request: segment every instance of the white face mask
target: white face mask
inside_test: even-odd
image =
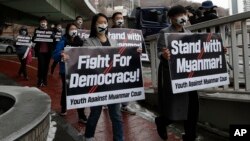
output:
[[[21,33],[21,35],[26,36],[27,32],[24,30],[22,30]]]
[[[176,20],[176,23],[181,26],[183,26],[187,24],[188,18],[187,16],[180,16],[182,17],[178,17]]]
[[[46,22],[42,22],[41,24],[40,22],[40,26],[45,29],[47,28],[47,23]]]
[[[120,19],[115,21],[116,26],[122,27],[124,24],[124,20]]]
[[[105,33],[107,30],[108,25],[106,24],[98,24],[96,28],[97,28],[97,32],[102,34],[106,34]]]
[[[70,36],[73,37],[77,36],[77,30],[70,30],[69,33]]]
[[[58,32],[59,31],[62,31],[62,27],[57,27]]]

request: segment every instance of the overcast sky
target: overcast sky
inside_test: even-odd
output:
[[[229,0],[210,0],[212,1],[214,5],[222,7],[227,9],[228,7],[229,9]],[[201,3],[205,0],[187,0],[190,1],[197,2],[200,3]]]

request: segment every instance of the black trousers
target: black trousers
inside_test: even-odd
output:
[[[38,53],[38,74],[37,72],[38,79],[38,83],[42,83],[47,84],[47,78],[49,67],[49,65],[51,57],[51,53],[50,52],[48,53]]]
[[[192,91],[188,93],[189,97],[188,113],[187,120],[184,121],[184,125],[185,135],[183,137],[183,141],[195,141],[197,129],[197,125],[199,114],[199,104],[198,95],[197,91]],[[168,126],[170,124],[174,122],[175,121],[169,120],[160,113],[159,119],[160,117],[160,122],[164,125]]]
[[[58,63],[59,62],[53,61],[52,65],[51,66],[51,74],[53,74],[56,67]]]
[[[189,95],[189,99],[188,114],[187,120],[184,121],[184,131],[185,129],[184,141],[194,141],[197,135],[196,136],[197,129],[197,125],[199,114],[199,102],[198,95],[197,91],[192,91],[187,95]]]
[[[165,114],[168,109],[167,107],[166,109],[166,98],[167,98],[165,94],[168,93],[172,93],[170,77],[169,73],[169,67],[168,63],[161,62],[159,67],[158,78],[158,92],[159,110],[160,108],[159,114],[159,118],[162,125],[166,125],[166,126],[174,122],[175,121],[170,120]],[[197,91],[192,91],[187,93],[184,93],[188,95],[187,121],[186,119],[184,122],[184,126],[185,134],[183,137],[183,141],[194,141],[196,137],[196,128],[198,120],[199,112],[199,102],[198,95]],[[170,88],[163,91],[163,90],[165,86],[170,86]],[[170,80],[168,81],[162,81],[164,80]]]
[[[61,112],[64,112],[62,113],[66,112],[66,87],[65,74],[60,74],[62,83],[62,91],[60,105],[61,103]],[[84,119],[86,116],[84,112],[84,108],[78,108],[77,111],[79,120],[80,119]]]
[[[18,72],[19,75],[23,74],[24,77],[27,78],[27,74],[26,63],[26,58],[24,59],[22,59],[24,54],[18,54],[18,57],[21,64]]]

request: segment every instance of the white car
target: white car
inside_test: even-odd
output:
[[[2,52],[10,54],[16,52],[16,50],[14,46],[13,47],[14,40],[10,38],[0,38],[0,52]]]

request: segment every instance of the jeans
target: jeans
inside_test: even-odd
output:
[[[61,102],[60,100],[61,107],[61,111],[62,113],[66,112],[66,87],[65,78],[65,74],[59,74],[61,75],[62,87]]]
[[[61,112],[63,113],[67,111],[66,106],[66,87],[65,74],[63,73],[64,74],[60,74],[62,83],[62,91],[60,105],[61,103]],[[78,114],[78,118],[81,119],[87,118],[86,117],[86,116],[84,112],[84,108],[81,108],[77,109]]]
[[[113,141],[123,141],[123,127],[121,114],[120,109],[120,104],[109,104],[111,105],[106,105],[108,106],[109,114],[110,118],[112,122],[113,134]],[[88,138],[94,137],[95,132],[96,128],[100,115],[102,111],[102,106],[95,106],[90,108],[91,110],[87,123],[85,133],[85,137]]]

